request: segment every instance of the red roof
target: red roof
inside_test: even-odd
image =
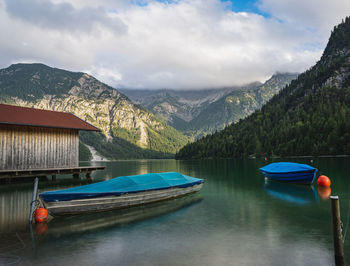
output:
[[[100,131],[99,129],[70,113],[61,112],[45,110],[24,107],[0,104],[0,124],[22,125],[33,126],[45,127],[58,128],[64,128],[81,130],[96,131]]]

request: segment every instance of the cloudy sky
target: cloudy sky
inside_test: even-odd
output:
[[[73,71],[82,71],[91,74],[110,85],[119,88],[175,88],[183,89],[223,87],[244,84],[257,80],[264,81],[276,71],[302,72],[314,64],[320,57],[333,27],[350,13],[350,0],[344,0],[207,0],[58,0],[0,0],[0,68],[8,67],[11,63],[28,62],[40,62],[48,65]]]

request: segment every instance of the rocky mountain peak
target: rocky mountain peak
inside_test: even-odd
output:
[[[104,136],[87,136],[83,139],[91,146],[108,158],[138,158],[145,156],[167,156],[174,153],[188,141],[186,137],[159,119],[152,112],[134,104],[125,96],[113,88],[99,81],[92,76],[85,73],[68,71],[49,67],[41,64],[16,64],[0,71],[0,102],[20,105],[42,109],[70,112],[101,129]],[[124,152],[120,151],[125,148]]]

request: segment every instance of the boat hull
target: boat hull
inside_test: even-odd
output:
[[[267,178],[272,180],[286,182],[292,183],[307,184],[312,184],[316,176],[317,169],[313,169],[315,170],[303,171],[296,172],[280,173],[273,173],[261,170],[262,174]]]
[[[183,187],[174,187],[165,189],[153,190],[131,193],[127,193],[116,196],[106,196],[83,199],[79,199],[68,201],[58,201],[46,202],[41,198],[44,205],[52,216],[72,215],[85,213],[106,211],[108,210],[126,208],[146,204],[170,199],[187,195],[199,191],[203,184],[202,183],[194,185],[182,188]]]

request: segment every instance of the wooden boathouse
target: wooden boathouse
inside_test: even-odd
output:
[[[60,173],[78,175],[85,172],[87,176],[94,170],[104,169],[106,167],[79,167],[79,130],[96,131],[100,131],[99,129],[70,113],[36,109],[31,108],[0,104],[0,178],[6,178],[26,176],[32,176],[55,175]]]

